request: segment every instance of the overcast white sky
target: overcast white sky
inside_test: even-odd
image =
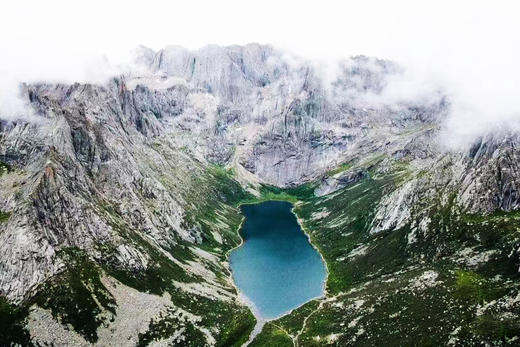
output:
[[[404,92],[420,89],[429,83],[444,83],[456,99],[451,126],[461,130],[460,136],[472,135],[494,124],[503,124],[520,119],[520,1],[444,1],[395,0],[391,1],[358,0],[354,1],[295,1],[271,0],[255,1],[237,0],[203,1],[199,0],[181,1],[112,1],[104,0],[78,1],[38,0],[3,1],[0,6],[0,112],[9,112],[13,81],[55,80],[66,81],[96,79],[100,56],[107,56],[112,63],[124,63],[130,50],[140,44],[158,49],[171,43],[194,49],[212,43],[224,45],[254,42],[273,44],[308,58],[329,62],[336,58],[357,54],[364,54],[397,60],[409,68],[410,82],[402,84]],[[469,132],[468,127],[477,127]]]
[[[456,55],[469,49],[471,53],[484,52],[488,49],[498,49],[506,53],[516,48],[514,44],[519,28],[518,21],[520,7],[517,1],[448,1],[442,0],[430,1],[410,0],[376,1],[372,0],[356,1],[296,1],[268,0],[258,1],[236,0],[204,1],[199,0],[181,1],[123,1],[118,0],[66,1],[52,0],[42,1],[21,0],[3,2],[0,6],[0,24],[3,48],[15,48],[7,54],[17,59],[28,47],[45,54],[50,50],[57,50],[64,54],[80,53],[116,55],[140,43],[157,49],[169,44],[177,44],[190,48],[195,48],[212,43],[222,44],[269,43],[289,48],[305,56],[323,58],[363,53],[373,55],[397,58],[418,58]]]

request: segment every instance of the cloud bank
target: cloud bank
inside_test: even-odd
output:
[[[81,3],[57,0],[43,2],[30,0],[22,2],[4,2],[0,7],[0,118],[13,119],[26,116],[28,111],[19,97],[19,82],[101,82],[110,75],[119,73],[120,68],[131,61],[130,49],[141,44],[157,49],[169,44],[179,44],[192,50],[208,44],[245,44],[251,42],[268,43],[329,66],[339,58],[361,54],[393,60],[405,68],[404,74],[390,83],[384,94],[389,100],[403,100],[423,97],[440,88],[446,91],[451,101],[450,114],[444,125],[445,142],[453,146],[465,145],[490,130],[502,128],[520,130],[520,22],[516,19],[520,6],[517,1],[415,1],[411,0],[383,1],[267,1],[245,3],[238,0],[177,2],[153,0],[140,4],[119,0],[109,2],[98,0]]]

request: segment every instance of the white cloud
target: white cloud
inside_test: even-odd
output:
[[[406,79],[394,81],[393,88],[386,91],[387,98],[402,98],[419,96],[442,85],[452,97],[453,110],[446,124],[446,136],[453,142],[465,142],[490,128],[518,122],[520,106],[519,89],[520,73],[520,23],[517,19],[520,8],[518,1],[439,0],[435,1],[400,0],[394,1],[281,1],[275,0],[253,1],[234,0],[214,1],[111,1],[95,0],[87,2],[26,0],[1,2],[0,11],[0,111],[3,115],[17,113],[20,106],[10,98],[18,92],[14,81],[98,81],[114,71],[113,65],[129,62],[129,50],[140,44],[157,49],[169,44],[177,44],[192,49],[213,43],[224,45],[254,42],[275,44],[310,59],[319,60],[324,67],[341,57],[362,54],[392,59],[407,67]],[[102,55],[112,63],[98,64]]]

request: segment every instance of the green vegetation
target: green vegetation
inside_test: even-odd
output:
[[[33,300],[37,304],[43,308],[50,309],[54,317],[58,318],[63,324],[71,324],[77,332],[83,335],[85,339],[92,343],[97,341],[97,328],[102,324],[102,320],[98,316],[103,310],[107,310],[115,314],[116,303],[110,293],[100,281],[100,268],[94,263],[80,250],[70,248],[63,251],[63,256],[67,269],[44,286]]]
[[[395,190],[414,176],[406,161],[384,162],[386,170],[378,170],[378,165],[383,162],[384,156],[375,156],[363,161],[368,177],[328,196],[321,197],[303,196],[295,209],[314,243],[319,249],[328,264],[327,298],[318,306],[317,302],[310,303],[267,325],[254,341],[266,346],[284,336],[286,341],[298,335],[297,346],[348,345],[364,346],[381,345],[444,345],[451,339],[469,345],[489,344],[494,345],[507,344],[510,338],[520,335],[520,324],[515,319],[520,313],[516,307],[506,308],[496,305],[477,316],[477,308],[487,303],[511,300],[516,296],[520,288],[517,257],[510,254],[519,246],[520,215],[516,212],[498,213],[487,216],[466,215],[457,208],[453,195],[446,201],[416,201],[412,208],[426,213],[430,222],[426,233],[416,229],[421,219],[395,230],[380,230],[373,234],[375,209],[382,197]],[[482,262],[469,269],[459,259],[474,255],[475,259],[483,258]],[[427,173],[422,173],[421,180],[428,180]],[[470,254],[462,256],[462,249]]]
[[[0,223],[6,222],[9,218],[11,214],[11,212],[6,212],[0,211]]]
[[[184,346],[203,345],[207,342],[202,332],[194,327],[193,324],[188,321],[187,317],[179,316],[175,315],[174,312],[168,311],[166,315],[161,317],[158,319],[153,319],[150,323],[148,329],[145,333],[140,333],[138,337],[139,338],[137,346],[142,347],[146,346],[156,340],[160,340],[164,336],[170,336],[182,329],[186,330],[186,335],[189,336],[189,339],[179,341],[175,341],[175,346]]]
[[[109,315],[99,313],[107,311],[115,315],[115,302],[100,280],[102,270],[127,285],[140,291],[161,295],[168,291],[174,305],[203,319],[195,324],[169,313],[150,322],[148,331],[139,335],[139,345],[146,345],[153,341],[168,338],[183,328],[183,343],[188,346],[206,344],[206,337],[200,328],[215,329],[212,333],[222,346],[238,346],[247,339],[256,322],[250,310],[238,302],[217,301],[204,296],[186,292],[176,287],[173,282],[200,282],[204,280],[188,273],[177,263],[170,260],[168,254],[186,265],[188,261],[203,261],[192,252],[193,246],[206,249],[225,261],[227,251],[239,243],[238,227],[243,217],[237,207],[238,202],[249,196],[233,178],[233,172],[220,167],[211,167],[199,175],[194,175],[193,182],[183,193],[188,204],[184,224],[185,228],[201,235],[200,244],[196,245],[174,237],[170,245],[159,248],[157,244],[152,244],[142,233],[132,228],[122,216],[118,206],[100,200],[97,213],[108,216],[113,229],[149,258],[149,263],[145,270],[140,271],[121,267],[116,257],[117,252],[112,244],[100,244],[96,246],[106,260],[98,264],[77,249],[67,249],[58,254],[67,266],[64,272],[56,276],[42,286],[35,298],[24,304],[22,312],[26,314],[17,321],[24,322],[29,305],[35,304],[50,310],[55,317],[65,324],[69,324],[89,341],[94,343],[98,340],[97,329]],[[225,268],[209,262],[204,263],[226,287],[229,274]],[[20,330],[13,319],[7,319],[12,323],[6,327],[5,341],[14,341],[17,337],[11,334]],[[214,234],[222,236],[222,243],[216,242]],[[229,292],[234,292],[234,288],[228,287]],[[22,339],[23,333],[16,333]]]
[[[12,167],[8,164],[2,161],[0,161],[0,176],[11,171],[12,171]]]
[[[256,196],[250,195],[242,199],[238,204],[250,204],[273,200],[278,201],[285,201],[290,202],[294,204],[300,201],[303,201],[309,198],[314,196],[314,191],[316,184],[309,183],[297,187],[287,188],[279,188],[274,186],[268,185],[262,185],[259,190],[260,195]]]
[[[276,320],[275,324],[282,327],[287,332],[292,335],[296,335],[302,328],[304,320],[309,315],[318,308],[320,300],[313,300],[299,307],[291,312],[291,314],[287,315]]]
[[[271,191],[267,190],[267,191],[262,189],[261,194],[259,197],[252,196],[248,198],[241,201],[240,204],[254,204],[272,200],[279,201],[285,201],[295,203],[299,200],[296,196],[291,195],[284,191],[276,192]]]
[[[519,246],[520,214],[516,212],[498,213],[487,216],[465,214],[458,210],[453,195],[445,201],[416,201],[411,208],[427,213],[418,220],[392,231],[384,230],[369,234],[374,226],[375,208],[382,199],[413,176],[407,162],[395,161],[378,172],[378,165],[389,162],[382,154],[361,161],[368,177],[328,196],[315,197],[316,182],[284,189],[265,185],[260,187],[258,198],[245,191],[235,179],[233,171],[217,165],[201,169],[182,193],[186,212],[183,227],[198,236],[196,245],[173,237],[169,246],[151,244],[144,235],[127,224],[116,205],[100,202],[99,212],[109,216],[115,230],[139,250],[150,257],[150,265],[143,271],[122,268],[112,256],[116,253],[112,246],[103,244],[97,246],[106,259],[99,265],[78,249],[68,249],[59,254],[67,265],[66,271],[49,281],[31,302],[48,309],[64,323],[69,324],[89,341],[95,343],[103,312],[115,312],[115,301],[100,281],[101,269],[125,284],[142,291],[160,295],[169,292],[173,305],[202,318],[196,324],[175,310],[168,311],[150,322],[147,331],[139,335],[139,346],[170,337],[183,328],[184,339],[175,345],[206,345],[206,338],[201,328],[210,329],[219,346],[239,346],[246,341],[256,322],[250,310],[237,302],[225,302],[181,290],[172,281],[190,283],[203,281],[169,259],[171,255],[182,264],[198,261],[212,271],[223,286],[227,285],[228,271],[219,264],[202,261],[193,250],[196,246],[226,261],[227,252],[241,242],[237,231],[243,217],[238,207],[243,204],[272,200],[289,201],[295,205],[294,211],[300,218],[313,243],[324,257],[328,265],[327,298],[309,302],[285,316],[266,324],[250,346],[292,346],[295,337],[298,346],[342,345],[444,345],[450,339],[469,345],[503,345],[520,334],[519,309],[496,305],[477,314],[477,309],[493,301],[502,303],[516,296],[520,287],[519,262],[514,250]],[[28,336],[24,326],[29,306],[14,307],[0,297],[0,323],[7,328],[0,332],[0,346],[6,341],[16,341],[25,346]],[[460,261],[462,249],[478,256],[490,253],[471,267]],[[425,217],[430,220],[427,230],[421,233],[416,227]],[[352,167],[344,164],[328,174],[340,173]],[[9,218],[8,213],[0,214],[0,222]],[[427,173],[418,173],[422,180],[428,180]]]
[[[520,335],[519,334],[520,330],[520,322],[514,317],[506,317],[488,313],[486,313],[479,317],[478,316],[475,332],[490,341],[499,341],[502,343],[509,344],[513,341],[508,340]]]
[[[348,290],[352,284],[365,280],[367,274],[379,264],[388,267],[394,268],[402,263],[401,257],[395,255],[400,249],[398,240],[390,243],[390,239],[399,238],[396,234],[388,233],[386,237],[382,234],[371,236],[366,231],[372,220],[374,208],[381,197],[384,189],[392,185],[392,178],[380,179],[367,178],[350,187],[346,188],[333,199],[312,198],[305,203],[297,206],[294,211],[304,220],[304,228],[309,231],[313,243],[318,246],[328,264],[329,274],[327,282],[327,289],[332,293]],[[362,243],[371,244],[380,252],[374,252],[375,258],[362,257],[354,264],[335,260],[343,257]],[[326,220],[318,220],[312,219],[312,212],[324,210],[329,213]],[[339,223],[325,223],[327,220],[337,220]]]
[[[327,171],[327,175],[332,176],[346,171],[350,169],[353,165],[350,163],[343,163],[337,167],[336,168],[331,170],[328,173]]]
[[[198,346],[202,346],[206,344],[206,337],[197,326],[218,329],[218,333],[215,337],[217,342],[217,346],[239,346],[248,339],[250,333],[256,324],[256,320],[248,308],[241,306],[237,303],[228,303],[220,301],[211,300],[206,297],[184,292],[176,289],[173,287],[167,290],[171,295],[173,303],[178,307],[203,318],[196,326],[190,322],[187,316],[171,310],[157,319],[151,321],[148,329],[145,333],[139,334],[139,346],[145,346],[154,341],[168,338],[176,333],[181,329],[185,329],[184,333],[185,339],[181,342],[176,342],[175,345]]]
[[[273,347],[293,347],[294,345],[292,340],[290,336],[282,329],[278,327],[273,323],[267,322],[264,326],[261,333],[255,337],[255,338],[249,345],[249,347],[262,347],[266,346]]]
[[[220,334],[217,342],[217,346],[222,347],[234,346],[239,347],[248,340],[250,334],[256,323],[256,320],[253,314],[249,310],[243,314],[235,316],[228,325],[226,329]]]
[[[237,231],[243,217],[237,207],[240,201],[246,200],[251,197],[234,178],[234,174],[233,170],[224,168],[220,166],[212,166],[200,177],[196,177],[194,184],[195,189],[189,192],[186,200],[193,203],[186,206],[186,214],[183,225],[187,229],[199,229],[202,233],[203,241],[201,245],[204,249],[209,250],[218,249],[224,257],[226,252],[240,243],[240,238]],[[214,239],[214,233],[218,233],[223,239],[222,245]]]
[[[10,345],[16,342],[24,346],[30,345],[28,333],[24,327],[28,313],[28,309],[31,305],[35,304],[45,309],[49,309],[54,317],[64,324],[69,324],[88,341],[93,343],[97,341],[97,329],[103,322],[99,315],[103,310],[115,314],[116,303],[110,293],[100,281],[101,269],[80,250],[73,248],[68,248],[63,250],[58,254],[64,261],[66,268],[63,272],[45,283],[38,291],[37,295],[18,307],[8,304],[4,297],[0,297],[0,345]]]
[[[171,285],[172,280],[184,282],[192,282],[200,279],[189,275],[178,265],[166,257],[166,255],[148,243],[143,237],[138,234],[132,234],[128,234],[129,239],[133,240],[137,247],[150,257],[150,263],[144,271],[137,272],[133,272],[114,266],[110,263],[103,265],[104,270],[110,275],[117,279],[124,284],[143,292],[147,292],[158,295],[162,295]],[[170,250],[171,253],[177,254],[176,250],[179,250],[178,255],[187,254],[182,244]]]
[[[107,265],[103,266],[107,272],[125,284],[137,289],[159,295],[168,292],[174,305],[202,318],[195,326],[184,317],[179,317],[178,313],[170,312],[151,322],[148,331],[139,335],[139,345],[146,345],[153,341],[169,338],[183,327],[185,340],[176,342],[176,345],[205,345],[206,337],[198,327],[215,329],[219,333],[215,336],[218,346],[239,346],[248,339],[250,333],[256,324],[256,320],[248,308],[237,302],[232,303],[210,299],[204,296],[186,292],[174,287],[173,281],[188,282],[203,282],[203,279],[188,274],[137,233],[122,231],[144,253],[151,257],[152,265],[147,270],[137,273]],[[233,179],[234,172],[219,166],[212,166],[200,176],[194,177],[196,189],[189,190],[185,198],[189,202],[193,200],[194,204],[188,204],[183,226],[188,230],[195,230],[201,234],[201,243],[196,246],[219,256],[221,260],[226,260],[226,252],[240,243],[238,229],[243,217],[236,205],[250,195]],[[196,260],[190,248],[195,246],[182,240],[176,240],[176,244],[162,249],[181,262]],[[227,285],[226,278],[230,274],[223,268],[207,263],[218,278],[222,279],[222,284]],[[214,239],[215,232],[222,236],[222,244]],[[228,289],[233,292],[233,288]]]
[[[0,345],[2,346],[19,345],[26,346],[30,344],[30,337],[28,332],[25,327],[26,318],[28,314],[26,307],[22,307],[9,304],[7,300],[4,296],[0,296]]]
[[[458,298],[463,300],[474,301],[480,303],[484,302],[486,296],[485,289],[484,290],[486,284],[484,279],[479,275],[476,272],[459,270],[456,273],[456,279],[454,295]]]

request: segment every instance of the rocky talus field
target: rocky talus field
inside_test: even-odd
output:
[[[249,346],[440,346],[520,345],[520,133],[505,130],[493,131],[457,148],[445,147],[442,134],[451,99],[441,91],[416,101],[393,102],[381,97],[391,78],[402,73],[402,68],[389,61],[357,55],[342,62],[330,80],[313,64],[265,45],[209,46],[194,52],[172,46],[156,52],[141,46],[135,68],[100,84],[23,84],[22,93],[30,118],[0,122],[0,345],[149,346],[240,346],[248,341],[257,321],[232,283],[227,253],[240,244],[241,203],[274,199],[292,201],[301,224],[326,261],[328,272],[325,297],[310,302],[279,319],[267,322]]]

